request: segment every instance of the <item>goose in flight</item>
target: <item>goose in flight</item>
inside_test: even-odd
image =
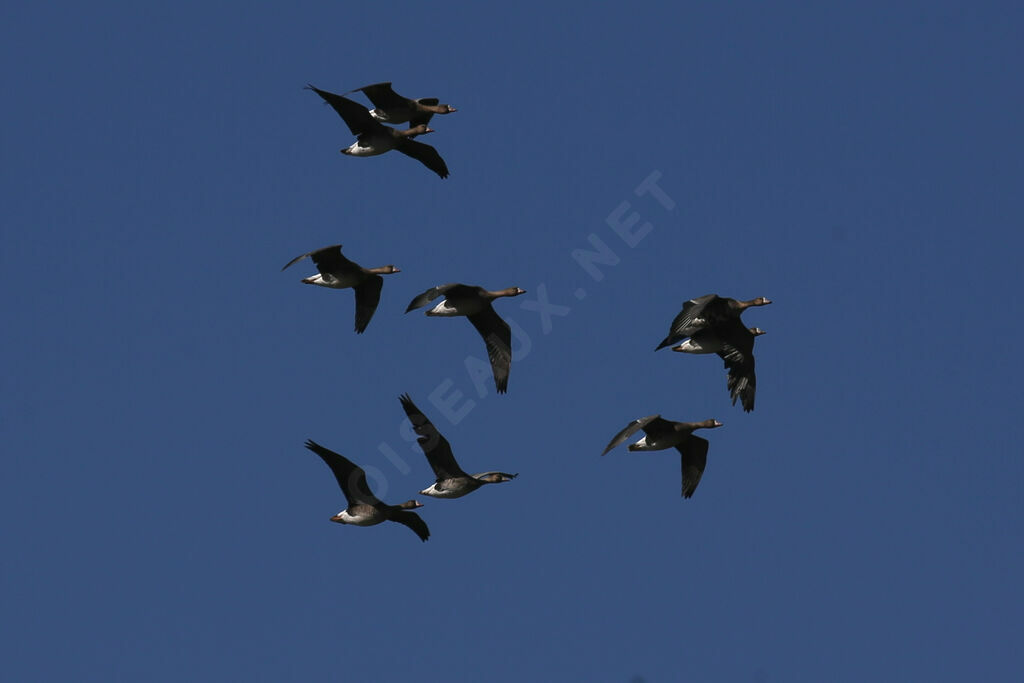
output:
[[[720,297],[714,293],[684,302],[681,311],[672,322],[668,336],[654,349],[658,350],[692,336],[703,329],[716,328],[740,316],[748,307],[763,306],[772,303],[769,299],[762,297],[744,301]]]
[[[301,279],[303,283],[336,289],[352,288],[355,293],[356,306],[355,321],[355,331],[360,334],[365,330],[376,310],[379,303],[383,282],[382,274],[399,273],[400,269],[393,265],[389,265],[368,269],[342,256],[342,245],[332,245],[303,254],[294,258],[283,267],[282,271],[306,257],[311,257],[318,270],[319,274]]]
[[[699,483],[705,468],[709,443],[706,439],[693,435],[694,430],[702,428],[716,428],[722,426],[721,422],[711,419],[700,422],[676,422],[665,420],[658,414],[634,420],[614,437],[602,453],[602,456],[623,443],[639,430],[644,430],[645,436],[627,448],[631,451],[661,450],[675,447],[681,454],[682,496],[687,499],[692,496]]]
[[[308,85],[307,87],[315,92],[329,104],[343,119],[353,135],[357,135],[357,141],[347,148],[341,150],[341,153],[354,156],[373,156],[383,154],[391,150],[396,150],[419,161],[442,178],[446,178],[449,174],[446,164],[434,147],[414,140],[416,136],[434,132],[425,124],[420,124],[403,131],[385,126],[378,122],[363,105],[339,95]]]
[[[498,393],[506,393],[511,363],[511,331],[509,326],[494,310],[490,302],[498,298],[518,296],[526,292],[522,288],[514,287],[490,292],[480,287],[456,283],[450,283],[429,289],[414,298],[406,309],[406,313],[423,306],[443,295],[442,301],[426,312],[427,316],[466,316],[485,341],[496,386]]]
[[[685,302],[681,311],[672,322],[669,333],[655,350],[683,341],[672,350],[691,353],[717,353],[723,360],[728,373],[727,386],[734,406],[738,399],[746,413],[754,409],[756,385],[755,364],[753,350],[755,337],[765,333],[758,328],[747,328],[740,316],[747,308],[767,305],[773,302],[764,297],[743,301],[708,294]]]
[[[376,107],[369,112],[373,118],[382,122],[396,124],[408,122],[412,126],[423,124],[428,124],[434,114],[449,114],[458,110],[447,104],[439,104],[438,98],[427,98],[413,99],[404,97],[398,94],[393,90],[391,82],[383,82],[355,89],[349,92],[362,91]]]
[[[410,500],[397,505],[388,505],[379,500],[369,489],[364,471],[346,458],[310,440],[304,445],[319,456],[331,469],[348,503],[348,507],[330,518],[333,522],[363,526],[371,526],[387,521],[397,522],[410,528],[422,541],[426,541],[430,534],[426,524],[418,514],[408,511],[423,506],[418,501]]]
[[[469,475],[462,470],[455,459],[448,441],[443,437],[429,420],[416,406],[408,394],[402,394],[400,401],[418,436],[417,440],[436,476],[436,482],[419,493],[423,495],[441,498],[458,498],[466,495],[486,484],[504,483],[512,480],[519,475],[495,471]]]

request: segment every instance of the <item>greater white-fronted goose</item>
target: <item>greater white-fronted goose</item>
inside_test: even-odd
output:
[[[407,98],[396,93],[392,88],[392,82],[383,82],[355,89],[349,92],[362,91],[376,108],[369,112],[374,119],[387,123],[396,124],[408,122],[412,126],[423,124],[428,124],[434,114],[449,114],[458,110],[447,104],[440,104],[438,98],[425,98],[415,99]]]
[[[672,322],[668,336],[657,346],[657,350],[678,342],[689,337],[692,343],[683,344],[675,350],[687,352],[699,352],[692,349],[716,345],[715,353],[722,357],[729,372],[727,383],[734,406],[738,397],[745,412],[753,411],[756,385],[753,349],[756,328],[748,328],[742,323],[740,315],[749,307],[769,305],[771,301],[764,297],[743,301],[708,294],[685,302],[681,311]]]
[[[675,422],[662,419],[658,414],[634,420],[614,437],[605,449],[602,456],[624,442],[637,431],[642,429],[645,433],[644,437],[627,448],[631,451],[661,450],[674,447],[681,453],[682,493],[683,498],[690,498],[698,485],[705,468],[709,442],[703,438],[693,435],[694,430],[702,428],[716,428],[722,426],[721,422],[711,419],[700,422]]]
[[[419,515],[408,510],[422,507],[422,504],[414,500],[409,500],[397,505],[388,505],[379,500],[369,489],[364,471],[345,457],[322,446],[311,440],[307,440],[305,446],[319,456],[329,466],[348,502],[348,507],[330,518],[333,522],[363,526],[372,526],[389,520],[405,525],[417,534],[422,541],[426,541],[430,535],[428,527]]]
[[[745,328],[737,318],[718,327],[698,331],[686,341],[671,350],[695,354],[716,353],[724,360],[724,367],[728,369],[727,389],[729,389],[733,406],[739,398],[745,413],[754,410],[756,386],[755,361],[753,351],[755,337],[765,334],[760,328]]]
[[[296,257],[284,266],[281,271],[307,257],[311,257],[320,274],[301,279],[303,283],[336,289],[353,288],[355,293],[356,308],[355,317],[355,331],[360,334],[365,330],[379,304],[383,281],[382,274],[399,273],[400,269],[393,265],[389,265],[368,269],[342,256],[342,245],[332,245]]]
[[[515,287],[490,292],[480,287],[456,283],[450,283],[429,289],[414,298],[406,309],[406,313],[423,306],[440,296],[445,296],[442,301],[426,312],[426,316],[466,316],[485,340],[498,393],[506,393],[511,361],[511,331],[509,326],[494,310],[491,303],[495,298],[520,296],[525,290]]]
[[[447,166],[434,147],[412,140],[415,136],[435,132],[424,124],[417,125],[407,130],[399,130],[383,125],[373,118],[370,113],[363,105],[339,95],[318,89],[311,85],[307,86],[325,100],[343,119],[358,140],[349,147],[341,150],[341,153],[356,156],[371,156],[383,154],[393,149],[419,161],[442,178],[446,178],[449,174]]]
[[[481,473],[470,475],[464,472],[456,462],[449,443],[417,407],[408,394],[400,395],[400,401],[418,436],[417,440],[436,476],[436,482],[419,493],[423,495],[441,498],[458,498],[468,494],[487,484],[502,483],[510,481],[519,475],[495,471]]]
[[[748,307],[768,305],[772,302],[763,296],[746,301],[720,297],[716,294],[709,294],[683,303],[682,310],[672,322],[668,336],[655,348],[657,350],[678,342],[704,329],[717,327],[739,317]]]

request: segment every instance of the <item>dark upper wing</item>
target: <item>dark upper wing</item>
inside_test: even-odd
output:
[[[324,275],[332,275],[344,273],[359,267],[344,256],[341,251],[341,244],[311,252],[310,255],[319,272]]]
[[[435,148],[429,145],[408,138],[404,138],[395,149],[398,151],[419,161],[437,174],[443,179],[449,176],[448,168]]]
[[[754,410],[756,386],[756,376],[754,371],[753,360],[748,366],[729,368],[727,386],[731,396],[733,406],[739,397],[745,413]]]
[[[729,370],[727,384],[733,405],[739,398],[745,412],[751,412],[754,408],[756,386],[755,363],[753,349],[755,338],[736,316],[724,325],[721,331],[722,347],[718,354],[724,360],[724,366]]]
[[[323,273],[323,269],[319,267],[322,261],[326,262],[336,258],[339,261],[347,261],[341,254],[342,245],[333,245],[302,254],[289,261],[282,269],[282,271],[301,260],[307,257],[312,257],[319,270]]]
[[[709,294],[684,302],[681,312],[672,321],[669,334],[656,348],[656,350],[666,347],[694,334],[709,325],[709,321],[705,317],[705,312],[709,307],[713,312],[718,306],[717,301],[723,301],[715,294]]]
[[[654,415],[634,420],[618,433],[613,438],[601,454],[603,456],[616,447],[625,441],[636,432],[645,427],[653,421],[661,419],[659,415]]]
[[[315,92],[322,98],[343,118],[353,135],[359,135],[376,129],[382,126],[372,118],[369,112],[363,105],[339,95],[326,91],[321,90],[311,85],[306,86]]]
[[[704,472],[709,444],[708,440],[692,435],[687,441],[677,447],[681,455],[682,497],[691,498]]]
[[[429,528],[418,514],[405,510],[397,510],[389,516],[390,521],[397,522],[406,526],[415,532],[422,541],[426,541],[430,535]]]
[[[486,343],[488,354],[498,393],[506,393],[511,363],[511,331],[509,326],[494,310],[488,303],[481,311],[467,317],[484,339]]]
[[[344,457],[322,446],[311,440],[307,440],[305,446],[320,456],[332,471],[350,506],[361,503],[371,505],[377,505],[381,502],[370,491],[366,481],[365,472],[359,467]]]
[[[676,423],[657,417],[643,426],[644,433],[652,437],[656,438],[675,432],[674,426]]]
[[[407,313],[414,309],[422,307],[439,296],[458,286],[464,286],[457,283],[448,283],[448,284],[437,286],[429,289],[414,298],[408,306],[405,312]]]
[[[362,91],[373,104],[378,108],[384,109],[402,107],[409,107],[407,98],[398,95],[392,88],[391,82],[382,82],[355,89],[350,92]]]
[[[449,443],[413,402],[408,394],[404,394],[399,398],[403,408],[409,418],[418,437],[417,441],[427,458],[438,480],[456,476],[465,476],[454,457]]]
[[[355,331],[360,334],[365,330],[375,312],[379,303],[383,283],[383,279],[380,275],[370,274],[362,282],[354,287],[356,304],[355,319]]]

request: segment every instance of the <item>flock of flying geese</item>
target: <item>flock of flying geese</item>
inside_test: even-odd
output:
[[[449,175],[447,166],[436,149],[413,138],[435,131],[427,126],[433,115],[453,113],[457,109],[434,98],[411,99],[397,95],[388,82],[358,88],[345,94],[361,91],[374,105],[373,110],[341,95],[308,86],[337,112],[358,140],[340,153],[355,156],[375,156],[394,150],[417,160],[444,179]],[[753,349],[755,338],[765,332],[757,327],[748,328],[740,318],[745,309],[772,303],[763,297],[742,301],[710,294],[684,302],[681,311],[672,322],[668,334],[654,350],[671,346],[673,351],[697,354],[718,354],[728,371],[727,382],[733,405],[739,400],[745,412],[753,411],[756,385]],[[426,316],[466,316],[484,340],[498,393],[507,393],[512,356],[510,327],[491,306],[495,299],[522,295],[526,290],[516,287],[493,291],[456,282],[430,288],[414,298],[406,309],[406,313],[442,299],[426,312]],[[331,469],[348,503],[346,509],[331,517],[331,521],[365,527],[392,520],[410,528],[425,542],[429,537],[429,528],[419,515],[410,511],[423,505],[414,499],[390,506],[371,493],[363,470],[345,457],[308,439],[305,446],[319,456]],[[695,430],[721,427],[722,423],[712,419],[696,422],[673,422],[656,415],[635,419],[613,438],[602,453],[603,456],[641,430],[646,435],[628,447],[631,452],[675,448],[681,454],[682,497],[691,498],[704,472],[709,442],[693,434]],[[301,282],[336,289],[353,289],[355,294],[355,332],[363,334],[378,307],[384,275],[401,272],[394,264],[367,269],[343,256],[340,245],[333,245],[297,256],[286,264],[283,270],[309,256],[319,271]],[[469,475],[456,462],[450,444],[405,393],[399,399],[437,480],[419,494],[437,498],[460,498],[487,484],[508,482],[519,475],[496,471]],[[406,131],[386,126],[381,122],[411,125]]]

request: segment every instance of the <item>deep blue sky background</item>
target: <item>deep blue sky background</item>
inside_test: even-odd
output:
[[[159,8],[58,2],[4,7],[1,18],[4,368],[2,379],[0,677],[10,681],[433,680],[747,681],[1022,680],[1022,541],[1019,264],[1022,252],[1021,11],[1015,3],[843,3],[745,3],[617,6],[286,3],[274,7],[182,2]],[[454,502],[424,499],[429,543],[394,523],[363,530],[329,523],[345,503],[326,467],[301,444],[310,437],[377,471],[377,493],[396,503],[431,483],[431,471],[403,428],[399,393],[408,392],[447,437],[465,469],[519,471],[520,479]],[[353,137],[305,84],[339,92],[384,79],[409,96],[436,96],[458,107],[429,137],[452,169],[446,181],[396,153],[363,161],[337,154]],[[730,405],[719,359],[652,351],[684,299],[710,292],[776,301],[744,317],[769,332],[758,340],[758,409],[749,415]],[[401,314],[415,293],[448,280],[530,292],[496,307],[524,331],[507,396],[479,395],[464,362],[484,349],[468,322]],[[717,417],[706,474],[693,500],[681,500],[676,452],[598,454],[628,420],[654,412],[679,421]],[[279,270],[294,255],[338,241],[362,265],[399,264],[366,335],[352,333],[353,295],[300,285],[313,264]],[[596,282],[571,256],[594,235],[621,259]],[[652,226],[630,249],[606,221],[618,208]],[[540,292],[569,311],[545,326],[529,305]],[[433,391],[471,410],[455,425],[428,398]],[[654,172],[674,209],[634,190]]]

